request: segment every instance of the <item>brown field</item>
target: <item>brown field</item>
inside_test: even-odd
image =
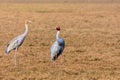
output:
[[[76,4],[68,3],[60,3],[62,4],[54,3],[31,3],[27,4],[23,3],[20,4],[16,3],[1,3],[0,6],[0,64],[0,80],[120,80],[120,4],[114,3],[104,4],[80,3]],[[18,35],[23,33],[25,29],[24,24],[24,19],[30,19],[32,22],[32,24],[29,24],[29,32],[27,37],[23,45],[19,49],[19,67],[14,67],[14,51],[11,52],[7,57],[4,53],[7,43],[14,37]],[[54,63],[51,62],[50,55],[50,48],[52,44],[55,40],[56,31],[51,29],[56,27],[56,25],[60,25],[62,29],[61,33],[61,37],[65,38],[66,43],[66,47],[63,54],[58,58],[56,67],[54,67]],[[60,65],[61,58],[63,63]]]

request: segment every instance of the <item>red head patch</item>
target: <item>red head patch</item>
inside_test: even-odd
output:
[[[60,27],[56,27],[56,30],[60,31]]]

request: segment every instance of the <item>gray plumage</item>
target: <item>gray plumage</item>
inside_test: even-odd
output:
[[[15,59],[15,67],[17,65],[18,61],[18,55],[17,51],[20,46],[22,45],[27,35],[28,31],[28,24],[27,26],[28,22],[32,22],[31,21],[25,20],[25,28],[26,28],[24,33],[14,38],[9,42],[5,51],[5,54],[8,55],[12,50],[16,50],[15,53],[14,57]]]
[[[24,41],[26,36],[23,34],[21,35],[16,37],[8,43],[5,53],[8,54],[11,52],[9,51],[15,50],[17,47],[17,49],[22,45]]]
[[[25,25],[26,29],[24,33],[16,37],[9,42],[5,51],[5,54],[9,54],[10,52],[11,51],[19,48],[23,43],[25,39],[28,32],[28,27],[26,23]]]
[[[57,32],[56,36],[56,40],[53,44],[51,48],[51,57],[52,61],[55,61],[62,53],[65,47],[65,43],[64,39],[59,37],[60,32],[60,28],[58,27],[55,29],[59,31]]]

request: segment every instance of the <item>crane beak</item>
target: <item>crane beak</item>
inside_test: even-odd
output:
[[[56,30],[56,29],[52,27],[51,30]]]
[[[51,28],[51,30],[56,30],[53,28]]]
[[[33,22],[29,20],[28,22],[31,23]]]

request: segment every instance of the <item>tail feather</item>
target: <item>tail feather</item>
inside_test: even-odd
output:
[[[7,55],[11,52],[10,51],[5,50],[5,55]]]
[[[52,59],[52,61],[55,61],[57,58],[57,56],[54,56]]]

